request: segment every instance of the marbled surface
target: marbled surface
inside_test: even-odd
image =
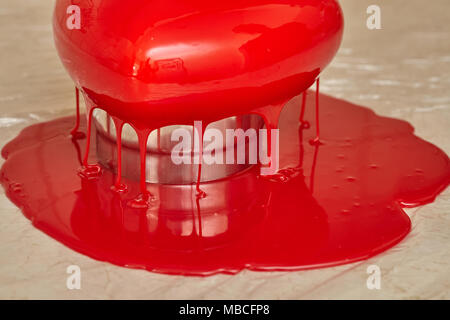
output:
[[[124,298],[143,299],[323,299],[368,298],[433,299],[450,298],[450,190],[444,191],[433,204],[407,211],[413,223],[412,231],[401,243],[390,250],[367,261],[331,268],[308,271],[263,273],[244,271],[235,276],[221,275],[205,278],[169,276],[122,268],[90,259],[69,249],[32,227],[30,223],[0,190],[0,298],[7,299],[33,298],[80,299]],[[416,129],[416,134],[450,153],[449,129],[450,125],[450,29],[446,26],[450,20],[449,0],[340,0],[347,21],[343,45],[337,57],[321,78],[323,92],[373,109],[379,114],[409,121]],[[1,0],[0,12],[0,147],[16,136],[19,131],[29,124],[73,113],[73,85],[60,64],[54,49],[51,28],[52,1]],[[366,26],[366,8],[371,4],[379,4],[382,10],[382,30],[368,30]],[[68,265],[79,265],[82,273],[82,290],[68,290],[66,286]],[[367,266],[377,264],[382,272],[381,290],[367,290]]]

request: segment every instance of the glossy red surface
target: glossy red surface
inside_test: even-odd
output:
[[[133,208],[126,204],[139,193],[139,182],[123,179],[129,188],[127,193],[115,193],[110,189],[117,177],[104,167],[103,174],[96,179],[81,178],[76,174],[82,161],[81,151],[87,139],[73,139],[70,133],[75,117],[59,119],[29,127],[3,149],[2,154],[6,161],[0,172],[0,179],[8,196],[39,229],[70,247],[94,258],[123,266],[173,274],[196,275],[209,275],[217,273],[235,273],[245,268],[253,270],[293,270],[341,264],[367,258],[391,247],[401,240],[410,230],[410,221],[401,207],[419,205],[432,201],[450,182],[450,163],[446,154],[436,147],[414,136],[412,127],[406,122],[377,116],[369,109],[321,95],[321,145],[307,143],[316,137],[314,102],[313,94],[308,94],[302,119],[310,120],[311,128],[298,123],[301,99],[287,105],[281,116],[280,125],[281,134],[280,173],[269,178],[261,178],[256,168],[222,180],[200,185],[208,196],[198,199],[195,185],[178,186],[148,185],[156,200],[150,208]],[[81,122],[80,130],[85,130],[85,122]],[[95,140],[90,147],[95,149]]]
[[[81,8],[81,30],[66,29],[67,7],[75,1],[56,0],[54,18],[55,41],[61,59],[87,102],[89,122],[80,124],[77,92],[77,117],[60,119],[27,128],[1,151],[6,161],[2,168],[0,178],[9,198],[18,205],[35,226],[70,247],[95,258],[120,265],[159,272],[192,275],[208,275],[216,273],[235,273],[245,268],[253,270],[293,270],[340,264],[367,258],[394,245],[408,233],[411,223],[400,207],[426,204],[448,185],[450,177],[449,159],[441,150],[413,135],[412,127],[405,122],[379,117],[368,109],[317,94],[315,100],[305,92],[301,103],[288,105],[282,113],[280,125],[280,172],[264,178],[257,167],[218,181],[194,185],[148,185],[144,182],[146,142],[151,130],[170,124],[193,124],[194,119],[208,122],[239,114],[256,113],[263,117],[268,129],[277,127],[280,114],[288,101],[311,86],[336,52],[341,40],[343,24],[341,9],[335,0],[258,0],[214,2],[201,0],[187,1],[112,0],[76,1]],[[141,176],[140,182],[128,180],[110,170],[94,165],[96,141],[90,141],[91,114],[94,108],[104,109],[112,116],[119,137],[123,123],[128,122],[135,128],[139,139]],[[79,130],[88,132],[86,140]],[[119,138],[117,152],[121,151]]]
[[[102,108],[110,114],[136,126],[157,128],[163,125],[187,123],[191,125],[193,120],[213,121],[288,100],[310,87],[323,69],[332,59],[340,45],[343,28],[343,19],[341,10],[336,0],[239,0],[217,1],[195,0],[190,1],[170,0],[81,0],[77,1],[57,0],[54,15],[54,30],[56,46],[62,61],[72,78],[88,99],[90,104]],[[81,30],[70,30],[66,27],[67,9],[72,3],[81,7]]]

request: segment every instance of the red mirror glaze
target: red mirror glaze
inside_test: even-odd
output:
[[[449,184],[449,160],[446,154],[434,146],[414,136],[412,127],[406,122],[378,116],[368,109],[319,94],[319,80],[314,100],[303,94],[301,104],[296,101],[287,105],[281,121],[278,116],[286,101],[307,89],[333,57],[341,41],[343,22],[340,8],[335,0],[300,0],[284,1],[266,0],[207,2],[203,0],[179,1],[57,0],[54,22],[56,45],[65,66],[87,100],[90,116],[94,107],[102,108],[112,115],[118,138],[124,122],[132,124],[138,135],[141,177],[139,182],[121,175],[98,165],[89,165],[89,151],[97,147],[100,140],[91,140],[91,116],[80,124],[78,112],[75,128],[68,134],[74,118],[64,118],[28,127],[1,151],[6,161],[0,171],[0,181],[7,195],[39,229],[72,248],[97,259],[124,266],[174,274],[201,275],[238,272],[243,269],[263,271],[295,270],[336,265],[366,259],[393,246],[409,233],[411,222],[401,207],[421,205],[431,201]],[[279,125],[282,143],[279,151],[280,171],[263,179],[257,166],[222,179],[200,183],[201,161],[196,185],[146,184],[146,157],[148,134],[158,126],[177,123],[193,124],[194,120],[210,121],[249,112],[261,113],[268,129]],[[67,29],[68,8],[73,2],[81,9],[81,29]],[[319,141],[319,99],[321,103],[321,133]],[[91,151],[93,163],[99,163],[98,154]],[[119,137],[116,157],[121,158]],[[81,149],[86,150],[83,160]],[[163,163],[158,169],[166,170]]]
[[[75,3],[81,8],[81,29],[69,30],[66,25],[68,17],[67,8],[74,3],[69,0],[57,0],[54,15],[54,29],[56,46],[63,63],[78,87],[93,104],[126,121],[147,126],[157,121],[159,125],[174,123],[190,123],[194,120],[210,121],[242,113],[292,98],[311,86],[319,74],[331,60],[337,51],[341,41],[343,28],[342,12],[336,0],[278,0],[216,1],[194,0],[190,1],[168,0],[153,1],[149,0],[81,0]]]

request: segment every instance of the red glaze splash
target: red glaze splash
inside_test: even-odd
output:
[[[142,190],[140,183],[126,179],[122,181],[107,169],[93,179],[75,174],[82,163],[80,149],[86,146],[86,140],[72,139],[69,133],[75,118],[69,117],[28,127],[2,150],[2,154],[6,161],[1,170],[0,178],[8,196],[38,228],[73,249],[97,259],[123,266],[173,274],[196,275],[209,275],[217,273],[235,273],[245,268],[252,270],[294,270],[343,264],[367,258],[392,247],[410,231],[410,220],[401,208],[429,203],[450,181],[450,163],[446,153],[413,135],[413,128],[406,122],[377,116],[371,110],[320,94],[321,139],[326,143],[311,145],[308,141],[316,138],[315,124],[309,129],[303,124],[299,125],[298,119],[315,119],[314,101],[305,95],[305,108],[300,109],[301,101],[288,103],[280,118],[280,173],[268,179],[259,176],[257,167],[223,180],[200,184],[207,197],[198,198],[195,184],[183,186],[146,185],[155,200],[150,207],[128,206]],[[111,192],[110,185],[128,184],[128,193]],[[91,152],[91,160],[95,161],[95,152]],[[89,147],[94,150],[94,139]]]
[[[120,193],[124,192],[128,189],[126,185],[122,183],[122,132],[124,124],[124,122],[117,118],[113,117],[113,121],[115,125],[116,131],[116,135],[117,157],[117,171],[115,184],[112,186],[112,190]]]
[[[84,133],[79,131],[80,121],[80,97],[79,90],[76,86],[75,88],[76,108],[76,117],[75,124],[72,130],[71,129],[71,134],[74,139],[81,139],[85,137],[85,135]]]

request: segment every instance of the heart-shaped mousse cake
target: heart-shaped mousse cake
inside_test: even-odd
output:
[[[343,22],[342,12],[336,0],[230,0],[226,1],[186,0],[57,0],[54,15],[54,31],[57,50],[65,67],[76,84],[92,104],[130,123],[146,125],[156,121],[162,124],[189,123],[193,120],[211,121],[243,113],[292,98],[311,86],[320,73],[331,60],[337,51],[342,38]]]

